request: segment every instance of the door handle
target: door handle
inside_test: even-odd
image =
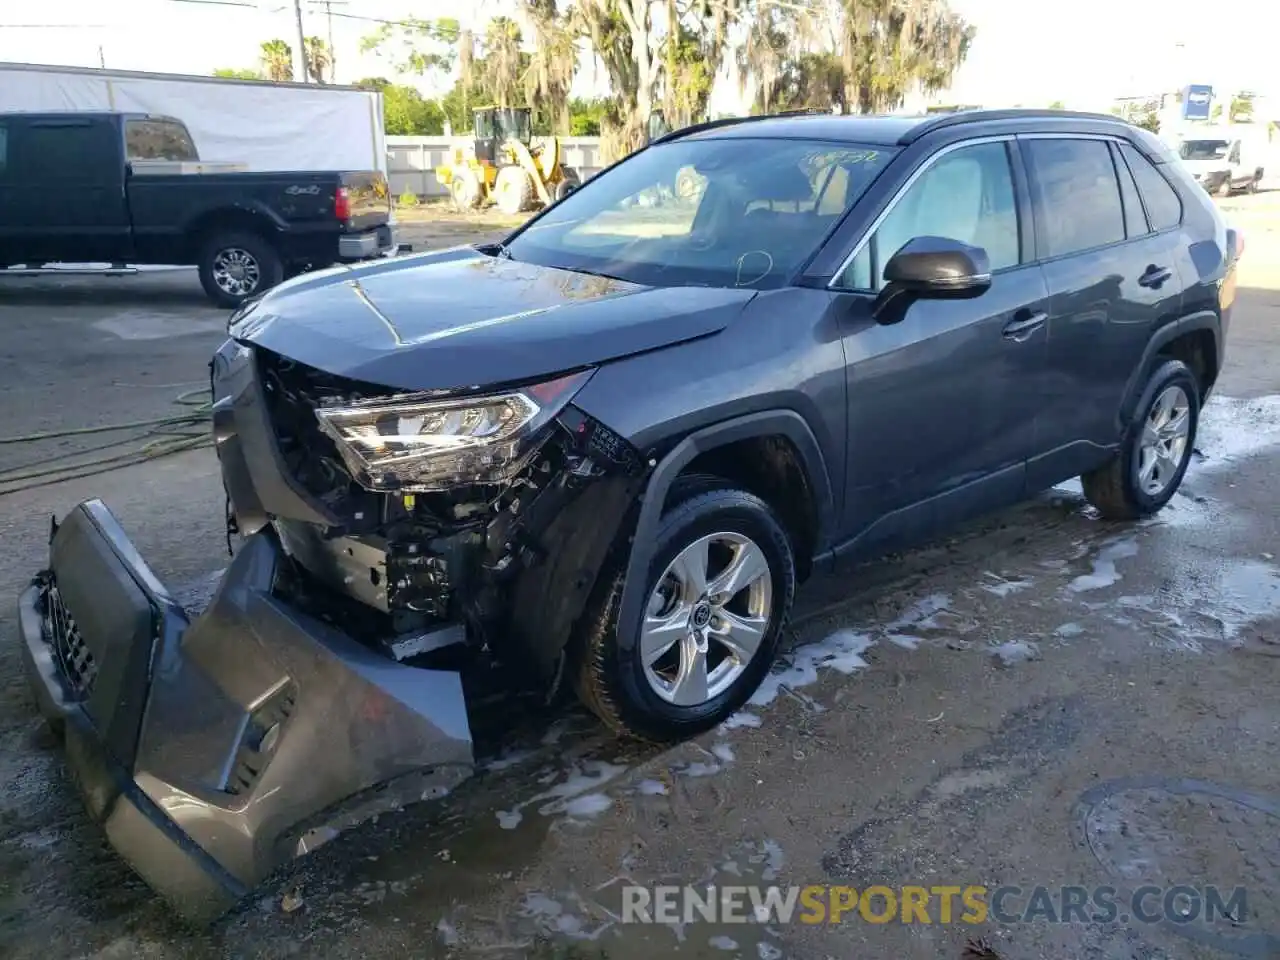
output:
[[[1003,338],[1019,342],[1024,342],[1048,320],[1048,314],[1043,312],[1033,313],[1025,309],[1018,311],[1010,322],[1005,325],[1002,332]]]
[[[1149,265],[1138,280],[1139,285],[1153,289],[1158,289],[1167,281],[1171,278],[1172,274],[1169,269],[1155,265]]]

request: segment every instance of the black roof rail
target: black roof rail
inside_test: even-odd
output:
[[[697,123],[671,131],[652,141],[651,145],[665,142],[693,134],[726,126],[777,118],[810,115],[826,115],[827,111],[812,109],[798,109],[767,114],[751,115],[740,117],[726,117]]]
[[[1115,115],[1064,110],[1021,108],[988,110],[967,110],[933,116],[918,124],[898,139],[898,145],[905,146],[936,130],[971,123],[1023,119],[1049,119],[1105,121],[1113,123],[1126,124],[1125,120]]]

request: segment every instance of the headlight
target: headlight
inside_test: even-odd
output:
[[[429,492],[463,484],[500,482],[509,479],[524,465],[542,428],[559,413],[588,380],[592,371],[585,370],[543,383],[498,394],[437,401],[420,394],[317,409],[316,414],[323,431],[335,440],[340,453],[358,483],[375,492]]]

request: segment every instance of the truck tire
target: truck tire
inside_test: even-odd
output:
[[[554,201],[559,202],[581,186],[581,180],[577,171],[569,167],[561,167],[562,178],[556,185],[553,192]]]
[[[534,189],[532,181],[528,173],[519,166],[503,166],[498,172],[494,187],[497,205],[502,213],[512,216],[528,210],[532,205]]]
[[[576,641],[569,674],[582,701],[610,728],[630,737],[659,742],[685,739],[718,725],[743,706],[770,672],[794,595],[796,578],[794,554],[790,539],[773,509],[761,499],[720,480],[687,488],[660,520],[652,563],[645,579],[645,601],[637,644],[625,651],[617,641],[618,619],[625,576],[625,556],[615,560],[615,567],[601,577]],[[645,641],[643,624],[666,621],[672,627],[667,637],[651,630],[652,644]],[[721,594],[712,593],[719,579],[724,581]],[[741,563],[738,576],[728,571]]]
[[[1168,358],[1161,360],[1151,374],[1117,453],[1108,463],[1080,477],[1085,497],[1105,519],[1123,521],[1140,519],[1156,513],[1173,497],[1181,483],[1194,449],[1200,412],[1200,386],[1192,370],[1179,360]]]
[[[482,198],[481,186],[473,171],[468,168],[463,168],[455,171],[450,184],[450,192],[454,207],[459,212],[468,212],[474,210],[480,205]]]
[[[200,281],[208,297],[219,306],[229,308],[237,307],[246,299],[280,283],[284,276],[284,266],[278,253],[270,243],[256,234],[234,230],[212,234],[201,247],[198,263]]]
[[[1218,196],[1223,198],[1230,197],[1233,191],[1233,186],[1230,173],[1229,172],[1218,189]]]

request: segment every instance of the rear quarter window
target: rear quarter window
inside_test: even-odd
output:
[[[1179,225],[1182,218],[1182,203],[1176,191],[1153,164],[1130,145],[1121,145],[1121,153],[1136,181],[1152,229],[1156,231],[1170,229]]]
[[[149,119],[137,119],[126,121],[126,147],[128,160],[161,160],[190,162],[198,160],[198,154],[189,133],[182,124],[173,121]]]

